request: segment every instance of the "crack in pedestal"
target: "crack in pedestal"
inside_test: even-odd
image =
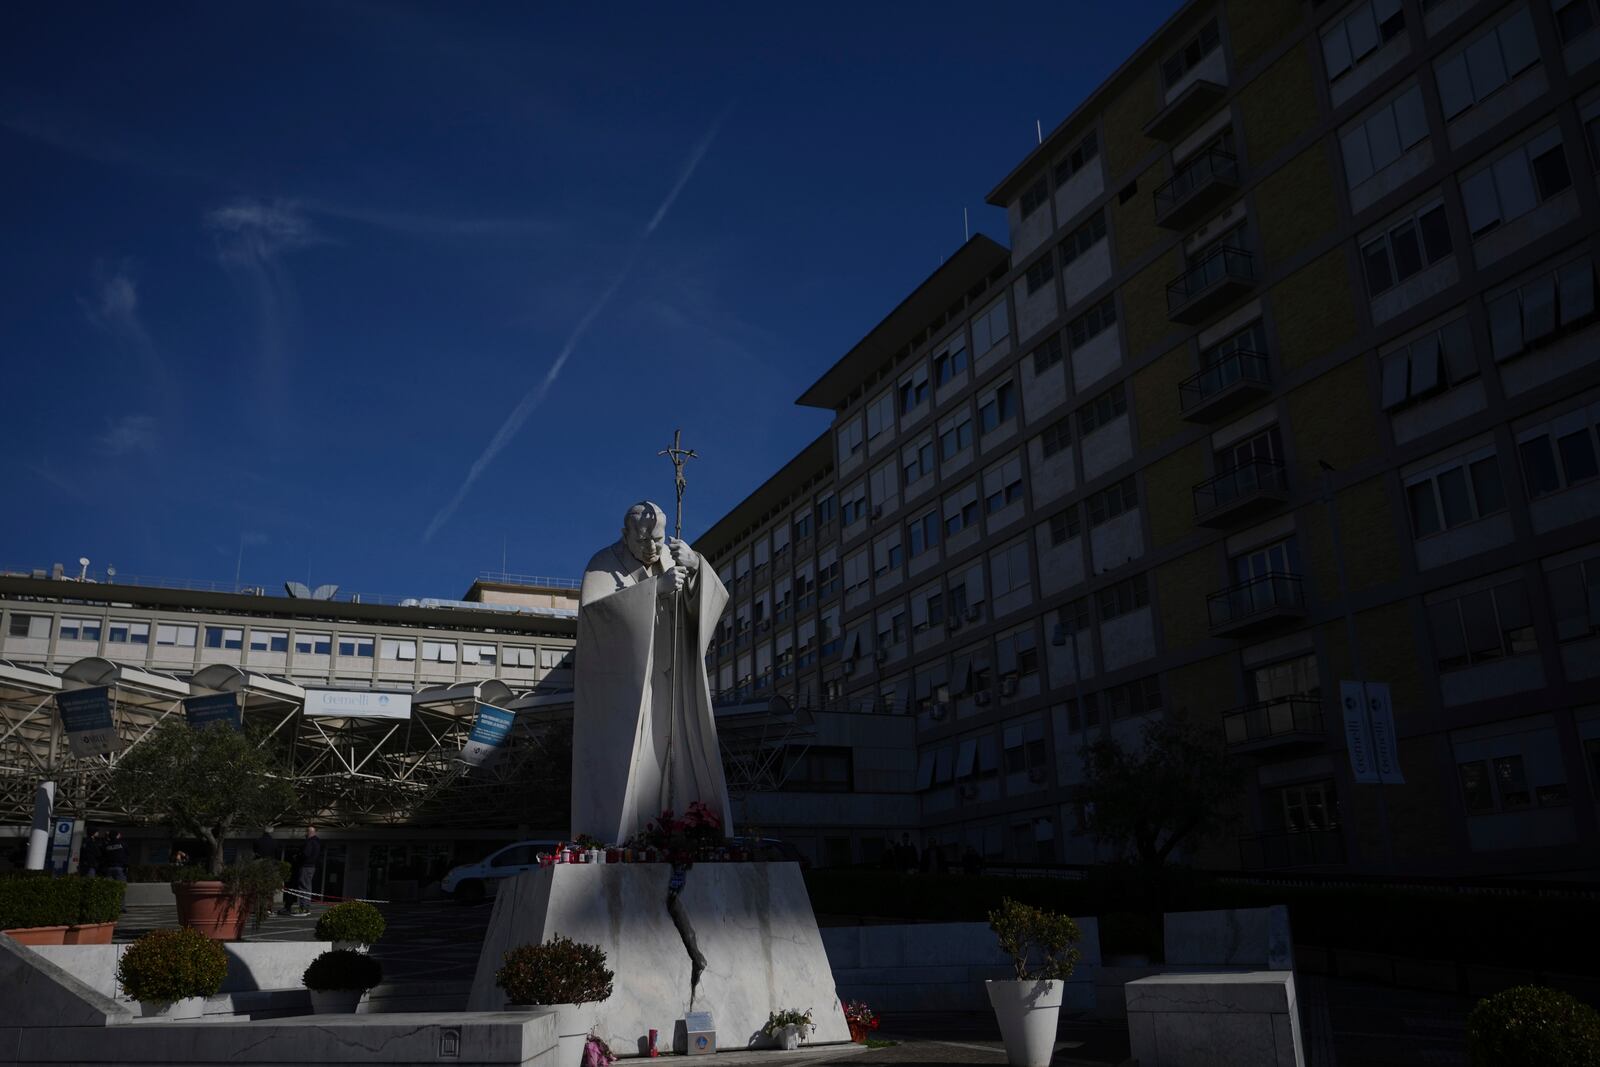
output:
[[[696,935],[679,899],[688,871],[688,865],[674,865],[667,898],[667,910],[680,936],[691,962],[691,985],[688,1009],[693,1010],[695,997],[701,977],[707,966],[707,961],[698,948]]]

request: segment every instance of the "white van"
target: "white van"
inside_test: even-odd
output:
[[[448,871],[441,881],[441,889],[453,898],[466,903],[477,903],[492,894],[500,881],[538,866],[537,854],[553,852],[559,843],[554,840],[534,840],[518,842],[504,847],[475,863],[457,866]]]

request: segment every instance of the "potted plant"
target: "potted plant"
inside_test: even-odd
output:
[[[1566,993],[1547,987],[1527,985],[1511,988],[1478,1001],[1467,1017],[1468,1060],[1473,1067],[1548,1067],[1555,1065],[1579,1067],[1600,1064],[1600,1012]]]
[[[142,1016],[171,1019],[197,1018],[202,1014],[204,998],[217,994],[227,974],[227,954],[217,942],[193,930],[180,928],[154,930],[131,944],[118,961],[116,973],[118,983],[126,994],[140,1003]]]
[[[868,1032],[877,1030],[880,1024],[879,1019],[868,1005],[860,1000],[844,1003],[843,1008],[852,1042],[860,1044],[866,1042]]]
[[[367,953],[342,949],[334,949],[318,954],[303,974],[303,983],[309,991],[314,1013],[356,1013],[370,989],[382,982],[382,969],[378,960]]]
[[[115,924],[120,914],[125,886],[120,882],[109,878],[52,877],[40,871],[15,871],[0,875],[0,931],[22,944],[36,945],[85,944],[111,944]]]
[[[190,866],[175,870],[172,883],[180,924],[218,940],[236,941],[242,937],[247,919],[256,930],[271,911],[276,894],[283,888],[282,870],[277,860],[255,859],[225,867],[220,873],[221,878],[213,878],[205,868]]]
[[[1010,980],[986,980],[986,989],[1002,1033],[1011,1067],[1047,1067],[1053,1054],[1064,985],[1081,954],[1075,946],[1082,936],[1071,917],[1035,908],[1007,898],[987,917],[1003,951],[1012,958],[1015,977]]]
[[[365,951],[380,939],[386,928],[386,923],[378,909],[369,903],[358,901],[350,901],[333,906],[320,916],[315,927],[316,940],[332,941],[334,950]]]
[[[579,943],[559,935],[541,944],[518,946],[505,954],[502,967],[496,973],[496,985],[504,991],[511,1010],[549,1006],[557,1011],[558,1064],[569,1065],[577,1063],[584,1051],[586,1039],[592,1027],[582,1022],[579,1013],[582,1004],[605,1001],[612,993],[613,972],[606,968],[606,954],[599,946]]]
[[[783,1009],[770,1012],[769,1017],[763,1028],[763,1033],[785,1051],[791,1051],[797,1048],[800,1041],[809,1037],[815,1027],[810,1010],[802,1012],[795,1009]]]

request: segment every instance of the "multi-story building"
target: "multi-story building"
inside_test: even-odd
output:
[[[1600,14],[1592,0],[1363,0],[1359,2],[1197,1],[1186,4],[990,192],[1009,217],[1011,249],[973,238],[799,398],[833,413],[832,427],[700,540],[734,594],[708,663],[721,690],[915,719],[920,832],[926,839],[1008,860],[1086,861],[1098,854],[1075,796],[1084,741],[1108,732],[1131,741],[1150,717],[1182,712],[1214,727],[1251,771],[1234,835],[1194,857],[1210,865],[1449,873],[1596,872],[1600,786],[1600,343],[1593,264],[1600,211]],[[1346,737],[1382,733],[1392,707],[1395,767],[1378,783],[1358,780]],[[1341,697],[1346,682],[1367,682],[1348,721]]]

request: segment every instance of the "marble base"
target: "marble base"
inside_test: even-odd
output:
[[[558,934],[602,947],[615,977],[613,995],[604,1002],[581,1006],[587,1020],[620,1055],[643,1052],[650,1029],[656,1029],[662,1046],[669,1044],[680,1020],[690,1011],[690,958],[665,906],[671,867],[666,864],[561,865],[524,872],[498,891],[468,1002],[469,1011],[500,1011],[507,1001],[493,980],[505,953],[516,946],[541,942]],[[711,863],[692,866],[680,898],[707,963],[691,1010],[712,1012],[720,1049],[761,1047],[762,1027],[773,1009],[811,1009],[816,1026],[809,1045],[850,1041],[825,951],[798,866],[793,863]]]
[[[1246,971],[1229,973],[1164,974],[1129,982],[1125,989],[1131,1055],[1143,1067],[1305,1067],[1293,973],[1289,971]]]

